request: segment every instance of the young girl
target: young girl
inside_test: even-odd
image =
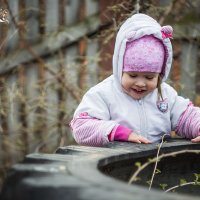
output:
[[[169,74],[172,62],[172,48],[170,40],[172,36],[172,26],[167,26],[161,27],[154,19],[144,14],[136,14],[127,19],[120,29],[117,35],[116,40],[113,58],[113,74],[109,77],[89,90],[84,96],[74,115],[73,119],[70,124],[73,131],[73,135],[77,143],[82,145],[97,146],[102,146],[110,141],[116,140],[119,141],[127,141],[137,143],[150,143],[159,141],[164,134],[170,134],[172,130],[182,137],[189,138],[193,138],[192,142],[200,142],[200,109],[194,106],[189,100],[177,95],[177,92],[165,82]]]

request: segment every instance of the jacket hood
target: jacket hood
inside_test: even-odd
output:
[[[168,37],[163,37],[163,33],[162,31],[164,27],[161,27],[159,23],[151,17],[147,15],[143,14],[135,14],[124,22],[120,28],[117,34],[115,44],[113,58],[113,71],[114,77],[117,82],[117,83],[121,85],[121,81],[123,65],[123,59],[127,42],[135,40],[142,37],[146,35],[152,35],[162,41],[166,51],[165,60],[163,67],[162,76],[162,81],[165,81],[168,77],[171,68],[172,60],[172,47],[170,39]]]

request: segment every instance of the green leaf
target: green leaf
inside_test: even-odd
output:
[[[135,177],[134,182],[139,181],[141,181],[141,178],[139,177]]]
[[[145,182],[148,183],[146,184],[150,185],[151,181],[149,180]]]
[[[165,188],[169,185],[165,184],[160,184],[160,185],[163,190],[165,190]]]
[[[158,174],[162,172],[158,169],[156,169],[155,173]]]
[[[200,174],[194,173],[195,177],[195,180],[193,181],[198,182],[200,178]]]
[[[180,179],[180,185],[182,185],[188,182],[184,179]]]
[[[141,167],[141,163],[140,162],[136,162],[135,165],[136,166],[139,168]]]

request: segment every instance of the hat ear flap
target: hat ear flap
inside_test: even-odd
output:
[[[163,39],[168,38],[173,38],[173,29],[170,25],[167,25],[162,27],[161,28],[162,37]]]

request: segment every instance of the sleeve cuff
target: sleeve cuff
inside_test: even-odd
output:
[[[114,141],[112,140],[119,141],[128,141],[128,138],[132,131],[132,130],[121,125],[116,125],[111,132],[108,137],[109,141]]]

